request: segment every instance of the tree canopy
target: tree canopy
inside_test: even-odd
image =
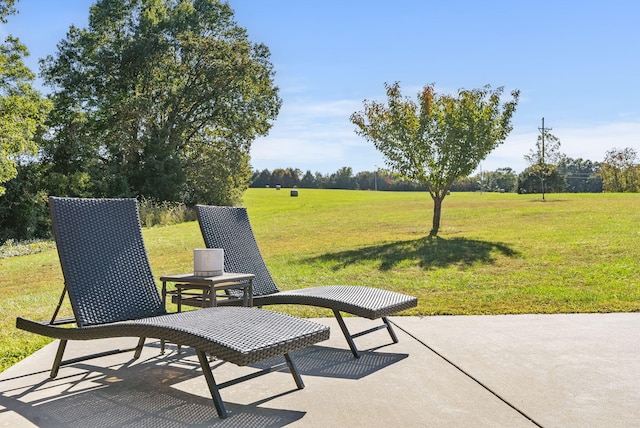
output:
[[[564,188],[564,184],[562,179],[557,172],[557,166],[564,156],[560,151],[561,144],[559,138],[548,132],[550,130],[544,127],[544,117],[542,120],[542,128],[539,128],[541,132],[537,138],[535,148],[530,150],[529,154],[525,155],[524,159],[529,163],[530,167],[526,170],[529,175],[535,177],[539,180],[541,194],[544,201],[545,193],[549,191],[556,191],[560,188]]]
[[[264,44],[251,44],[244,29],[237,25],[229,5],[216,0],[101,0],[91,7],[88,28],[71,27],[65,39],[58,44],[57,53],[41,62],[44,83],[51,87],[54,106],[48,124],[51,131],[42,141],[44,162],[49,165],[50,191],[59,194],[89,193],[95,196],[143,196],[159,200],[227,204],[237,203],[250,178],[249,152],[252,141],[258,136],[267,134],[278,113],[281,104],[268,49]]]
[[[604,190],[608,192],[636,192],[640,191],[640,165],[638,162],[638,153],[631,147],[623,149],[614,148],[606,152],[604,161],[601,165],[600,172],[600,176],[602,177]]]
[[[35,133],[42,123],[50,105],[33,86],[35,75],[24,63],[22,59],[28,56],[28,50],[18,39],[9,35],[0,46],[0,196],[6,192],[3,184],[17,176],[17,165],[21,156],[34,155],[38,149],[34,139]],[[0,1],[0,22],[6,22],[6,16],[16,12],[13,7],[14,1]]]
[[[512,128],[510,122],[515,110],[519,96],[518,89],[511,92],[512,99],[501,104],[502,87],[492,90],[489,85],[479,89],[459,90],[456,96],[437,94],[433,85],[426,85],[419,94],[417,103],[402,96],[399,83],[385,84],[387,95],[387,104],[364,100],[364,111],[352,113],[351,120],[357,127],[356,133],[370,141],[385,157],[385,164],[401,177],[426,185],[434,202],[434,214],[431,235],[436,235],[439,229],[442,202],[456,179],[469,175],[488,154],[505,140]]]
[[[9,15],[16,13],[15,4],[15,0],[0,0],[0,22],[1,22],[5,23],[7,18],[5,18]]]

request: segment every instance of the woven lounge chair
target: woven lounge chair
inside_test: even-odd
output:
[[[265,264],[254,236],[246,210],[241,207],[222,207],[197,205],[197,215],[205,245],[210,248],[224,248],[224,267],[230,271],[251,273],[255,275],[253,282],[253,306],[280,304],[308,305],[331,309],[335,316],[354,356],[358,358],[360,354],[353,339],[386,327],[394,343],[399,342],[387,316],[417,306],[417,298],[412,296],[386,290],[361,286],[323,286],[283,291],[278,289]],[[384,323],[371,329],[354,334],[350,333],[340,312],[348,313],[373,320],[381,319]]]
[[[151,271],[141,232],[136,199],[83,199],[50,197],[49,201],[54,232],[65,282],[64,292],[50,322],[37,322],[22,318],[16,319],[18,328],[49,337],[61,339],[51,372],[51,377],[56,377],[60,366],[120,352],[135,351],[134,358],[139,357],[146,338],[154,338],[194,348],[200,363],[219,416],[223,419],[227,414],[219,389],[274,370],[274,367],[217,385],[214,379],[206,354],[242,366],[282,355],[293,376],[299,389],[305,387],[288,353],[329,338],[328,328],[310,321],[256,308],[235,307],[213,308],[170,314],[166,312]],[[133,349],[115,350],[61,361],[68,340],[87,340],[113,337],[139,337],[138,346]],[[75,318],[66,320],[55,320],[66,292],[69,297]],[[66,323],[75,323],[73,328],[60,327]]]

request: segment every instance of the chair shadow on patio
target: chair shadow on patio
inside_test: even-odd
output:
[[[142,359],[132,360],[125,356],[105,364],[78,363],[54,380],[48,378],[48,370],[17,376],[24,379],[19,389],[8,388],[0,382],[0,408],[0,412],[13,411],[39,426],[85,427],[90,426],[219,426],[282,427],[304,418],[305,412],[268,406],[271,400],[298,391],[285,382],[272,388],[280,391],[274,394],[264,392],[258,383],[256,394],[236,393],[252,402],[241,402],[231,399],[226,403],[230,414],[229,419],[220,419],[211,403],[195,352],[190,348],[183,348],[181,353],[175,352],[175,345],[169,345],[168,353],[160,355],[160,341],[147,341]],[[295,353],[298,370],[303,375],[357,380],[408,358],[407,354],[385,353],[370,350],[363,353],[359,360],[353,358],[349,350],[314,345]],[[265,369],[275,358],[237,369],[244,372]],[[233,364],[214,359],[211,363],[212,370],[221,369],[223,375]]]
[[[356,380],[360,379],[399,362],[408,357],[408,354],[392,353],[380,353],[369,350],[362,353],[359,359],[354,359],[349,350],[319,345],[312,345],[305,349],[292,353],[296,359],[296,365],[301,374],[308,376],[326,377]],[[250,366],[262,369],[268,367],[269,362],[274,362],[267,360]]]
[[[23,387],[18,390],[5,390],[0,384],[0,408],[0,412],[13,411],[38,426],[65,427],[110,426],[128,427],[229,426],[264,427],[281,427],[303,418],[306,412],[256,406],[273,398],[296,391],[295,387],[248,405],[227,402],[230,419],[221,419],[211,404],[198,360],[193,349],[183,349],[182,353],[145,355],[138,361],[125,360],[104,366],[87,363],[77,363],[70,369],[65,369],[66,374],[53,380],[49,379],[47,370],[20,376],[33,378],[29,381],[22,380]],[[195,383],[201,383],[200,394],[188,392]],[[215,361],[210,364],[215,369],[220,361]],[[147,343],[148,348],[156,348],[153,343]]]
[[[365,247],[359,249],[329,253],[305,259],[306,263],[325,262],[334,263],[334,270],[338,270],[363,261],[380,261],[379,269],[383,271],[389,270],[404,262],[415,262],[417,266],[427,269],[452,265],[471,265],[478,262],[486,264],[493,264],[498,254],[509,257],[517,257],[519,253],[503,243],[460,238],[423,237],[415,240],[401,241]]]

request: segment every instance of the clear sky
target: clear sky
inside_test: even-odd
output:
[[[357,136],[348,116],[362,108],[364,99],[385,101],[384,83],[399,81],[404,95],[414,98],[422,86],[433,83],[438,93],[455,93],[459,88],[505,87],[505,94],[517,88],[522,94],[513,121],[514,128],[508,139],[481,164],[485,171],[509,166],[520,173],[527,165],[523,158],[535,144],[542,118],[561,143],[561,151],[570,157],[602,162],[607,149],[633,147],[640,155],[640,0],[541,0],[537,1],[491,0],[386,0],[229,0],[239,25],[247,29],[251,41],[264,43],[270,48],[283,106],[269,136],[256,140],[251,148],[253,169],[291,167],[326,174],[348,165],[356,172],[384,167],[384,160],[370,143]],[[33,54],[27,63],[37,72],[37,59],[56,52],[56,44],[64,38],[70,25],[86,26],[91,0],[21,0],[16,4],[20,12],[1,27],[1,33],[17,35]]]

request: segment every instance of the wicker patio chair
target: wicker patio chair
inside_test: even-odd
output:
[[[417,298],[412,296],[377,288],[345,285],[323,286],[282,291],[278,289],[264,262],[251,227],[246,209],[241,207],[224,207],[197,205],[197,216],[206,246],[210,248],[224,248],[224,268],[229,271],[251,273],[255,275],[253,282],[253,306],[281,304],[308,305],[331,309],[335,316],[354,356],[359,358],[359,352],[354,342],[354,338],[386,328],[395,344],[399,341],[387,316],[417,306]],[[373,320],[381,319],[383,323],[371,329],[354,334],[350,333],[340,312],[348,313]]]
[[[329,338],[329,328],[310,321],[256,308],[235,307],[213,308],[170,314],[166,312],[151,271],[141,232],[136,199],[86,199],[50,197],[49,202],[54,232],[65,283],[64,290],[51,321],[37,322],[22,318],[16,319],[18,328],[49,337],[61,339],[51,372],[51,377],[56,377],[60,366],[115,353],[135,350],[134,358],[138,358],[146,338],[155,338],[194,348],[200,363],[219,416],[224,419],[227,415],[219,389],[274,370],[274,367],[216,385],[206,354],[243,366],[281,355],[286,359],[280,366],[287,365],[299,389],[305,387],[288,353]],[[87,340],[113,337],[139,337],[138,347],[132,349],[116,350],[63,361],[63,354],[68,340]],[[65,320],[55,320],[66,292],[73,310],[74,318]],[[75,327],[60,327],[73,322]]]

